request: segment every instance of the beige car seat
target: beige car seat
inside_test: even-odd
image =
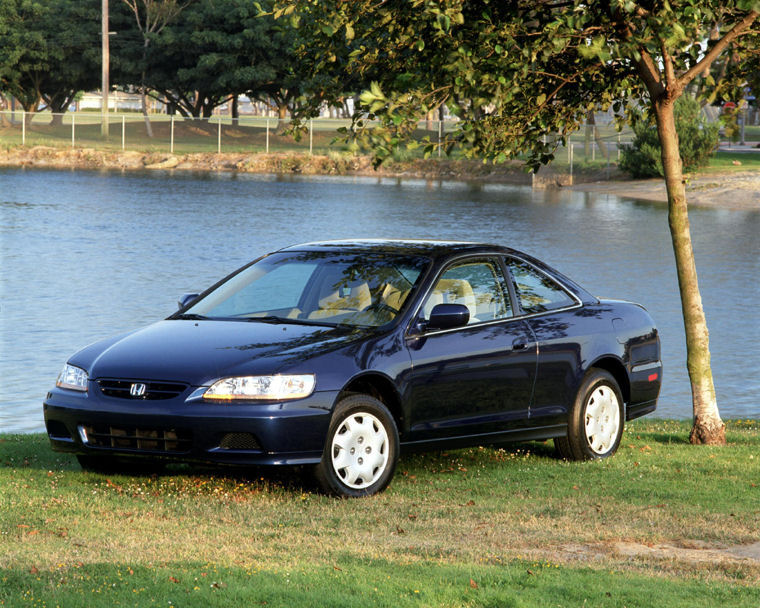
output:
[[[352,313],[363,310],[370,306],[372,300],[370,290],[368,284],[364,282],[351,287],[347,296],[340,296],[340,290],[336,290],[318,301],[319,308],[308,315],[308,319],[320,319],[332,317],[343,314]]]
[[[429,318],[431,312],[435,305],[442,303],[453,303],[465,305],[469,309],[470,315],[469,324],[479,321],[476,316],[477,310],[476,305],[476,301],[473,290],[469,282],[463,279],[440,279],[436,285],[433,291],[430,295],[423,309],[425,318]]]

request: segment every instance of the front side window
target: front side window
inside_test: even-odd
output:
[[[514,288],[521,307],[525,313],[532,314],[554,310],[572,306],[577,303],[563,288],[552,279],[524,261],[507,258],[506,262],[513,279]]]
[[[506,318],[512,315],[509,299],[506,295],[505,282],[499,265],[495,260],[487,259],[485,260],[470,260],[459,262],[445,270],[434,286],[423,307],[423,316],[428,319],[435,305],[443,303],[455,303],[467,306],[470,312],[469,325]]]
[[[358,326],[381,326],[396,318],[421,274],[429,262],[427,258],[376,253],[353,255],[317,252],[295,252],[270,255],[239,272],[186,311],[184,315],[193,315],[217,319],[231,319],[254,320],[264,317],[325,324],[344,324]]]

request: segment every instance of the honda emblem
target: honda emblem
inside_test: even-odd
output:
[[[141,383],[133,383],[130,388],[130,395],[133,397],[141,397],[145,396],[147,388],[145,384]]]

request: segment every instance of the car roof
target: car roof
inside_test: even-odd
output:
[[[492,244],[462,241],[385,239],[358,239],[354,240],[338,240],[313,242],[295,245],[285,248],[279,251],[339,251],[343,253],[365,253],[376,252],[411,255],[423,255],[431,257],[435,257],[466,253],[519,253],[508,248]]]

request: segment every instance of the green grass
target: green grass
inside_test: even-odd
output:
[[[175,464],[162,475],[104,475],[81,472],[73,457],[51,452],[43,435],[3,435],[0,444],[0,606],[315,606],[584,606],[651,606],[653,596],[661,606],[713,605],[756,606],[760,603],[760,563],[744,561],[694,562],[684,558],[628,557],[617,549],[618,544],[723,547],[756,542],[760,511],[760,422],[730,422],[727,447],[693,447],[687,444],[688,424],[669,421],[646,421],[629,425],[617,456],[599,463],[565,463],[554,458],[550,442],[403,456],[391,487],[381,495],[363,500],[338,500],[317,493],[307,475],[281,470],[197,469]]]
[[[700,169],[699,173],[721,172],[732,171],[739,172],[760,170],[760,150],[743,152],[717,151],[710,160],[708,167]]]

